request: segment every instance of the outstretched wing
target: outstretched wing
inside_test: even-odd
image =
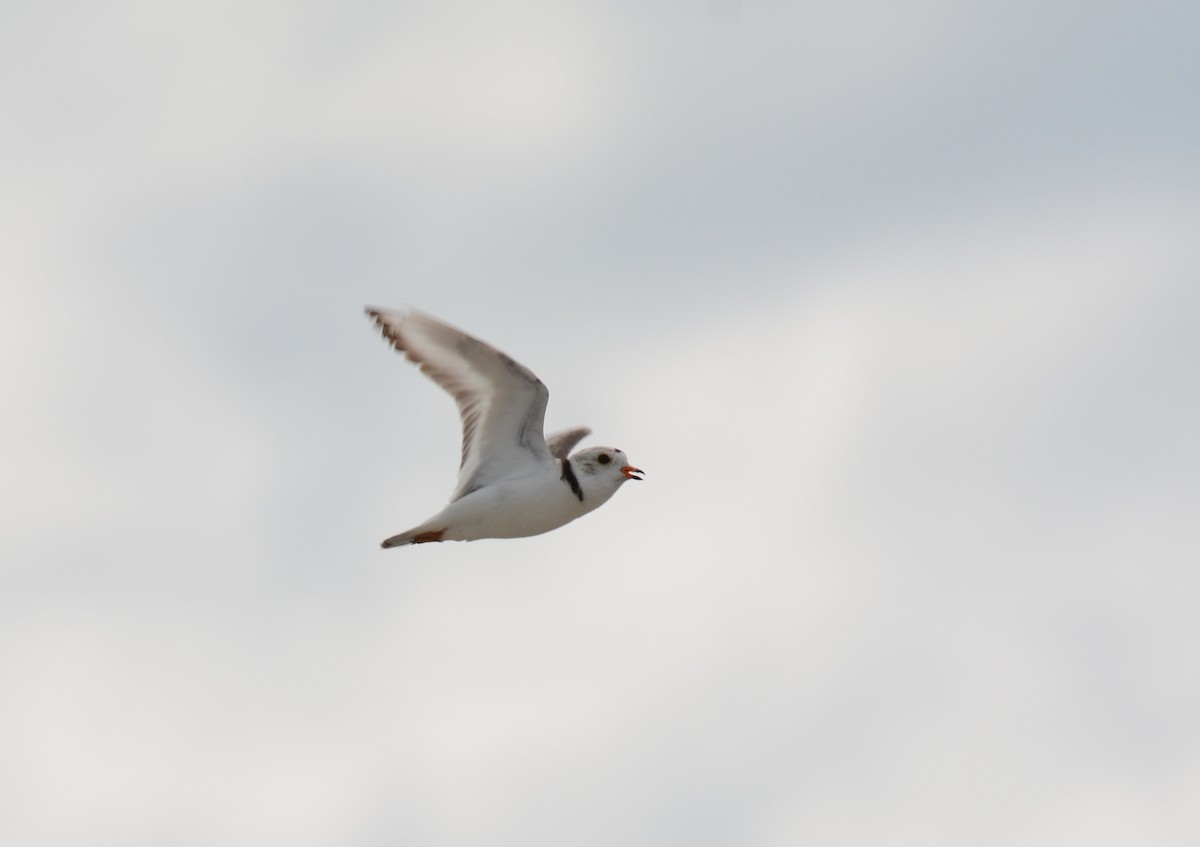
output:
[[[536,464],[554,462],[542,432],[548,392],[545,386],[532,372],[490,345],[419,311],[398,312],[368,307],[365,313],[372,318],[386,340],[455,399],[463,424],[462,456],[458,484],[451,501],[501,478],[524,475]]]
[[[546,438],[548,448],[553,457],[557,459],[566,459],[569,455],[571,450],[578,442],[591,433],[591,429],[587,427],[578,427],[554,433]]]

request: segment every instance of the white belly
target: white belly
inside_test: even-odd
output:
[[[440,517],[445,519],[447,529],[444,536],[445,540],[472,540],[486,538],[515,538],[541,534],[560,527],[599,506],[609,497],[594,492],[581,502],[564,481],[547,475],[487,486],[449,505]]]

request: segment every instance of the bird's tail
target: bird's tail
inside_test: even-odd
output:
[[[412,544],[418,544],[442,541],[447,528],[432,529],[427,525],[423,525],[385,539],[380,546],[384,549]]]

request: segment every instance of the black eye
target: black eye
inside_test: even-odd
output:
[[[597,461],[601,464],[607,464],[611,461],[611,457],[607,453],[603,453],[598,456]]]

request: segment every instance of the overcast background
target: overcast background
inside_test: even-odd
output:
[[[344,2],[6,3],[0,13],[0,301],[2,585],[0,613],[0,841],[9,845],[1149,845],[1200,843],[1200,106],[1200,8],[1193,2],[455,2]],[[460,432],[452,401],[382,343],[361,313],[365,304],[418,306],[489,340],[535,370],[550,387],[549,429],[585,423],[648,472],[595,514],[540,538],[378,550],[378,541],[437,512],[454,486]]]

